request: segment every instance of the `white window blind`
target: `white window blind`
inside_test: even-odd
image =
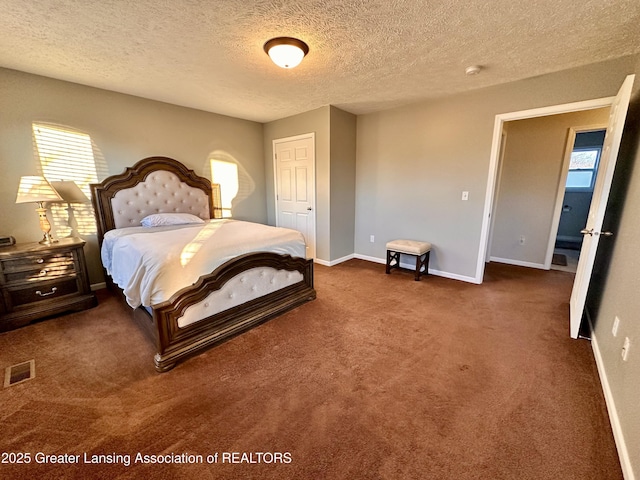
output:
[[[87,198],[86,203],[69,205],[65,204],[53,204],[51,208],[55,224],[57,228],[58,236],[69,235],[75,225],[71,225],[72,220],[76,221],[78,234],[96,234],[96,228],[93,210],[89,202],[90,196],[90,184],[98,181],[91,137],[87,134],[62,126],[48,124],[32,123],[33,132],[43,174],[50,182],[63,181],[74,181]]]

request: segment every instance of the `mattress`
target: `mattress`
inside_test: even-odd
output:
[[[103,265],[115,284],[122,289],[129,305],[134,308],[141,306],[149,307],[167,300],[180,289],[193,284],[203,275],[210,273],[225,262],[240,255],[253,252],[270,252],[304,258],[307,254],[303,235],[294,230],[235,220],[209,220],[203,224],[173,226],[169,227],[130,227],[111,230],[105,234],[101,250]]]

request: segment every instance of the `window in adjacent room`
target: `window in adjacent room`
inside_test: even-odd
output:
[[[572,151],[566,185],[567,190],[593,191],[597,170],[601,152],[601,148],[577,148]]]
[[[211,167],[212,183],[219,185],[220,198],[222,207],[222,218],[228,218],[232,217],[232,205],[233,199],[237,196],[239,188],[238,167],[236,163],[212,159],[210,161]]]
[[[62,126],[42,123],[32,123],[35,143],[43,174],[53,185],[57,182],[76,192],[69,203],[52,204],[51,209],[58,237],[70,236],[76,228],[78,234],[95,234],[97,230],[93,210],[90,204],[90,184],[98,181],[95,158],[91,138],[88,134]]]

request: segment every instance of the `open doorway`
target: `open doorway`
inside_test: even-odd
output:
[[[578,339],[581,322],[584,317],[587,292],[592,273],[598,245],[601,237],[610,238],[615,232],[601,230],[603,223],[615,168],[634,82],[635,75],[628,75],[623,82],[616,96],[606,98],[510,113],[496,115],[490,160],[488,181],[485,199],[485,215],[482,226],[476,276],[476,283],[482,283],[483,279],[490,223],[494,215],[494,207],[493,200],[498,167],[499,152],[503,129],[506,122],[521,119],[529,119],[566,112],[573,112],[605,107],[610,107],[610,114],[604,143],[586,226],[582,231],[584,238],[570,301],[570,336]]]
[[[606,126],[609,116],[609,107],[603,107],[584,111],[560,113],[510,121],[504,123],[501,161],[498,169],[496,194],[490,236],[489,261],[547,270],[551,268],[563,205],[566,183],[581,185],[584,176],[589,175],[595,179],[594,173],[581,169],[570,170],[571,158],[576,163],[576,156],[572,154],[575,140],[583,141],[582,136],[578,136],[579,132],[595,130]],[[586,223],[583,216],[577,235]]]
[[[583,240],[583,235],[581,231],[586,225],[605,135],[607,129],[575,131],[575,135],[569,135],[575,137],[573,144],[567,143],[567,155],[569,159],[561,210],[551,265],[551,269],[575,273],[576,271]]]

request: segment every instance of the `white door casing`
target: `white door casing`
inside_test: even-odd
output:
[[[492,207],[494,210],[497,203],[497,199],[499,195],[499,191],[501,183],[502,171],[504,163],[504,156],[506,148],[507,137],[507,133],[503,123],[502,129],[500,146],[495,187],[493,194]],[[495,225],[495,212],[491,211],[489,214],[489,226],[488,237],[485,256],[485,263],[490,257]]]
[[[505,122],[572,112],[588,110],[611,106],[616,97],[602,98],[572,103],[495,115],[494,129],[487,183],[483,220],[480,238],[479,252],[474,282],[479,284],[483,283],[486,257],[488,258],[487,247],[492,219],[491,212],[494,207],[493,203],[497,184],[502,135]]]
[[[276,205],[276,226],[293,229],[302,233],[306,243],[306,252],[307,258],[315,258],[316,252],[316,240],[315,235],[316,227],[315,204],[315,137],[313,133],[273,140]]]
[[[585,305],[588,287],[594,264],[598,243],[602,234],[601,230],[618,154],[635,75],[630,75],[626,78],[612,104],[602,152],[586,226],[584,230],[584,237],[570,301],[570,333],[572,338],[578,338],[579,330]]]

